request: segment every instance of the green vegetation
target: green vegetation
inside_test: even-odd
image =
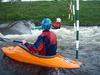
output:
[[[28,20],[32,19],[35,20],[39,20],[39,21],[45,17],[46,16],[47,16],[54,20],[57,18],[55,17],[60,17],[64,20],[65,19],[66,21],[68,14],[68,12],[66,12],[66,3],[64,2],[25,2],[21,3],[12,3],[14,4],[8,3],[1,3],[0,6],[0,20],[5,21],[10,21],[21,20],[25,19],[23,20]]]
[[[50,2],[21,2],[11,3],[13,4],[9,3],[0,3],[0,22],[6,22],[20,20],[28,20],[41,21],[42,18],[46,16],[50,17],[54,22],[56,18],[57,17],[61,17],[63,23],[66,24],[70,25],[73,23],[68,19],[69,9],[69,2],[63,1],[59,1],[57,2],[54,1]],[[100,9],[99,11],[100,7],[100,1],[90,1],[86,2],[88,1],[84,2],[82,0],[80,3],[80,21],[81,25],[91,25],[100,24]]]
[[[80,23],[83,24],[88,25],[86,24],[91,25],[100,25],[100,9],[99,11],[100,7],[100,1],[90,1],[86,2],[80,2]]]

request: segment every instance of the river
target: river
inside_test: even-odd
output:
[[[92,26],[88,27],[80,27],[80,43],[79,54],[79,58],[78,60],[82,62],[82,65],[80,69],[66,70],[68,69],[61,69],[57,70],[48,68],[44,68],[37,66],[23,63],[16,61],[13,60],[5,56],[4,55],[2,51],[0,49],[0,75],[99,75],[100,73],[100,27],[96,26]],[[76,34],[74,29],[73,26],[65,26],[67,27],[63,27],[60,29],[54,30],[50,29],[57,35],[58,41],[58,52],[59,52],[65,56],[72,59],[75,59],[75,42],[76,42],[75,38]],[[25,23],[21,22],[22,21],[16,23],[12,26],[8,27],[5,27],[7,26],[0,28],[0,33],[4,34],[4,37],[12,39],[24,39],[28,41],[29,42],[34,42],[38,36],[42,31],[40,30],[33,30],[31,33],[29,26],[25,25],[24,24]],[[5,43],[1,41],[0,42],[0,48],[4,47],[2,46],[13,44],[11,43]]]

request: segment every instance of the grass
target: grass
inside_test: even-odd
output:
[[[69,25],[72,25],[72,20],[71,22],[68,18],[69,9],[68,11],[69,5],[68,3],[70,2],[61,1],[59,2],[25,2],[19,3],[17,2],[12,4],[10,3],[0,3],[0,22],[3,23],[1,22],[6,22],[20,20],[29,20],[40,21],[44,18],[43,17],[47,16],[51,18],[54,22],[56,18],[57,17],[61,17],[62,21],[62,23]],[[99,21],[100,15],[100,1],[89,1],[85,2],[81,1],[80,4],[80,24],[83,25],[93,25],[100,24],[100,19]]]
[[[100,16],[100,9],[99,11],[100,7],[100,1],[90,1],[86,2],[80,2],[80,22],[81,24],[85,24],[88,25],[86,24],[95,25],[100,25],[100,18],[99,20]]]
[[[33,3],[27,2],[29,3],[24,2],[22,3],[16,3],[12,4],[8,3],[1,3],[0,6],[0,12],[1,16],[0,14],[0,20],[5,21],[10,21],[21,20],[25,19],[26,20],[32,19],[33,20],[39,20],[40,21],[43,17],[48,16],[52,19],[55,20],[56,17],[60,17],[64,20],[66,17],[67,19],[66,10],[66,3],[64,2],[56,2],[58,3],[54,2],[31,2]]]

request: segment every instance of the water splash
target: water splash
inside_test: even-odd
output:
[[[65,70],[67,69],[61,70],[59,71],[58,74],[63,75],[82,75],[86,74],[91,75],[99,75],[100,73],[100,63],[99,65],[100,59],[100,27],[96,26],[92,27],[80,27],[80,46],[79,55],[79,59],[82,63],[83,64],[81,68],[77,70]],[[52,29],[51,31],[52,31],[57,35],[58,39],[58,48],[60,52],[66,56],[71,57],[69,58],[75,57],[75,51],[71,51],[73,50],[71,49],[75,47],[75,33],[73,27],[66,27],[64,28],[63,28],[55,30]],[[15,64],[15,61],[11,61],[13,62],[6,60],[8,59],[2,59],[2,54],[0,51],[0,75],[6,74],[7,75],[7,73],[11,75],[11,74],[14,75],[16,73],[18,75],[33,75],[33,74],[37,75],[38,74],[33,72],[34,70],[37,71],[36,67],[33,67],[35,66],[19,63],[18,62]],[[31,42],[33,41],[34,42],[38,36],[43,31],[39,30],[33,30],[33,33],[23,34],[9,34],[4,36],[5,38],[14,39],[24,39]],[[50,70],[46,73],[42,74],[43,75],[52,75],[56,73],[55,70]],[[67,51],[63,51],[59,48],[62,48]],[[1,43],[0,46],[2,45]],[[14,64],[10,64],[13,63],[14,63]],[[6,63],[6,67],[5,65]],[[40,73],[39,75],[41,75]],[[14,67],[11,67],[12,66]]]
[[[58,42],[58,47],[67,48],[70,46],[75,46],[76,36],[75,32],[74,31],[73,27],[69,27],[63,28],[63,27],[60,29],[54,29],[56,30],[52,29],[50,30],[52,31],[56,34],[58,39],[57,38]],[[83,44],[84,43],[85,44],[96,43],[100,44],[100,40],[99,35],[100,37],[99,29],[100,31],[100,27],[95,26],[93,27],[80,27],[80,43]],[[42,30],[41,30],[35,29],[37,30],[31,30],[31,33],[25,34],[26,33],[22,34],[11,34],[5,35],[5,38],[14,39],[21,39],[22,41],[22,39],[26,40],[30,42],[34,42],[37,38],[42,32]]]

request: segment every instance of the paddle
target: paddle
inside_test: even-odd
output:
[[[13,40],[6,38],[5,38],[3,34],[1,35],[0,33],[0,41],[3,41],[8,43],[12,43],[19,46],[24,49],[28,51],[29,51],[27,47],[23,45],[21,40],[17,39],[18,40]]]
[[[4,38],[6,37],[4,35],[0,33],[0,41],[11,42],[22,43],[21,40],[17,39],[18,40],[12,40],[8,38]]]
[[[7,38],[4,38],[4,36],[0,36],[0,41],[8,42],[12,42],[12,40]]]
[[[0,41],[8,42],[19,43],[23,43],[19,40],[13,40],[6,38],[0,36]]]

